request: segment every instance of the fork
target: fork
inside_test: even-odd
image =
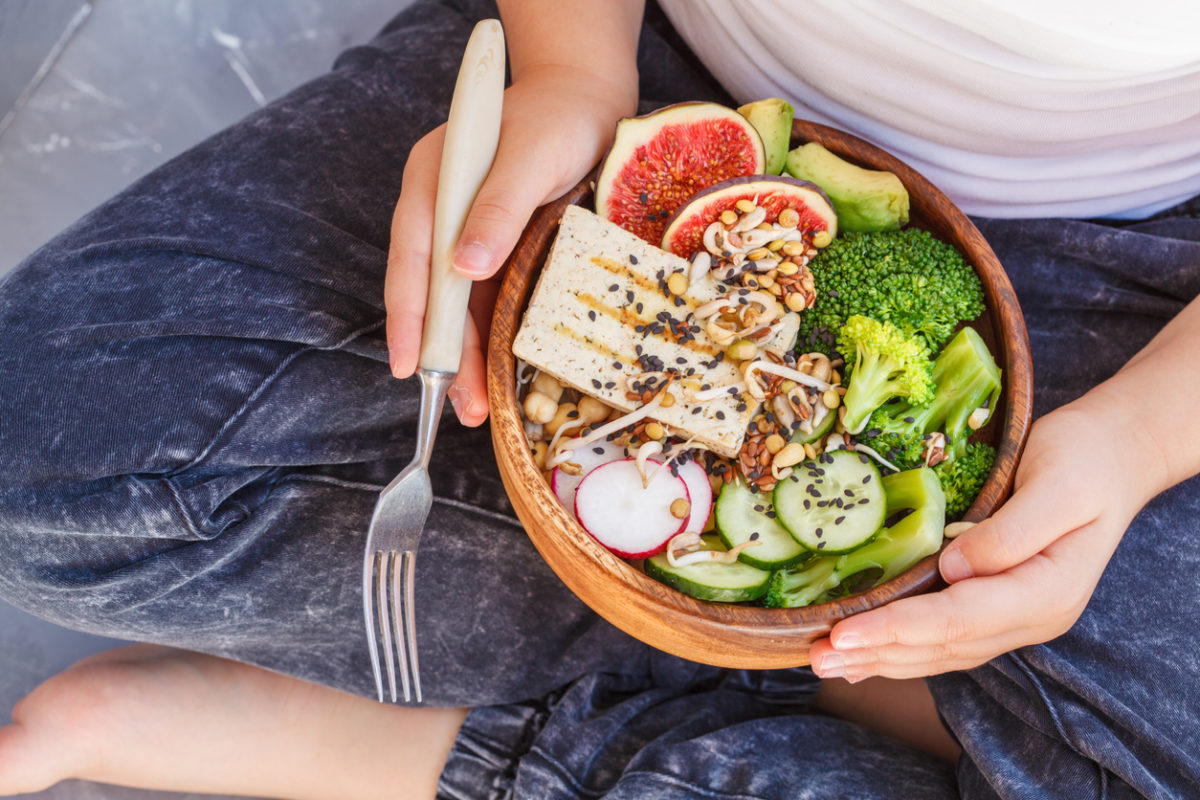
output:
[[[397,669],[405,702],[422,702],[414,607],[416,557],[421,535],[433,501],[428,466],[446,394],[459,369],[471,280],[458,274],[452,267],[452,257],[469,210],[491,166],[498,145],[505,67],[503,28],[495,19],[478,22],[468,42],[452,98],[445,134],[434,213],[430,276],[418,371],[422,389],[415,458],[380,494],[370,523],[364,555],[362,584],[364,617],[370,657],[379,701],[384,702],[384,671],[386,667],[391,702],[397,702]]]

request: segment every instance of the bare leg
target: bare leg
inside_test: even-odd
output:
[[[961,749],[941,723],[930,691],[922,679],[896,680],[884,678],[871,678],[852,684],[842,679],[822,680],[816,699],[816,708],[823,712],[860,725],[951,762],[957,761]]]
[[[287,798],[434,798],[439,775],[466,710],[397,708],[224,659],[162,647],[137,645],[95,655],[45,682],[14,708],[14,724],[0,729],[0,795],[39,791],[67,777],[152,789]]]

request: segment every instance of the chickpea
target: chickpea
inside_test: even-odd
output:
[[[548,452],[548,444],[543,441],[538,441],[533,444],[530,449],[536,466],[540,470],[544,469],[546,457]]]
[[[610,407],[601,400],[588,396],[581,397],[577,406],[580,417],[584,420],[586,425],[593,425],[607,419],[610,413]]]
[[[557,406],[557,408],[551,419],[544,423],[544,430],[547,435],[554,436],[560,427],[569,422],[574,422],[578,420],[580,415],[576,405],[568,402]]]
[[[558,407],[556,401],[539,391],[532,391],[526,396],[523,407],[526,418],[531,422],[544,425],[552,420]]]
[[[532,383],[532,390],[540,393],[548,397],[556,403],[560,402],[564,389],[557,379],[547,373],[540,372]]]

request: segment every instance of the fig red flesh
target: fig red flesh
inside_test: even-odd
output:
[[[661,241],[662,248],[688,259],[703,247],[703,236],[707,227],[727,209],[734,209],[738,201],[744,199],[752,201],[766,212],[765,223],[774,223],[783,209],[792,207],[799,215],[798,229],[808,237],[818,231],[827,230],[832,236],[837,234],[837,216],[829,199],[815,184],[797,179],[770,175],[756,175],[729,179],[699,192],[677,211],[668,222]]]
[[[596,186],[596,213],[657,246],[670,215],[700,190],[729,178],[762,172],[765,163],[761,138],[751,124],[734,110],[713,103],[682,103],[640,117],[622,120],[618,125],[613,145],[605,159]]]

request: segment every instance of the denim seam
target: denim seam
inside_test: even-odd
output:
[[[185,242],[177,238],[158,236],[138,236],[92,243],[66,251],[78,255],[120,255],[128,251],[158,251],[233,263],[291,277],[291,273],[282,268],[286,265],[269,260],[248,258],[245,254],[225,250],[206,241],[202,247],[193,241]],[[368,304],[378,308],[379,306],[362,297],[342,291],[327,283],[300,280],[305,283],[309,283],[361,303]],[[346,344],[342,343],[318,349],[330,349]],[[369,245],[371,249],[380,252],[375,246]]]
[[[179,475],[197,466],[209,455],[219,442],[224,433],[248,411],[252,405],[299,356],[313,351],[336,350],[384,325],[386,321],[381,320],[352,332],[341,340],[327,347],[322,347],[311,345],[305,346],[290,354],[268,375],[250,393],[242,403],[217,430],[209,441],[191,461],[172,471],[169,475]]]
[[[648,778],[659,783],[666,783],[685,790],[695,796],[701,796],[711,798],[715,800],[766,800],[762,796],[755,794],[750,794],[739,792],[735,794],[704,787],[670,774],[645,770],[634,770],[623,774],[620,780],[624,781],[627,777]]]
[[[438,504],[448,506],[472,514],[485,516],[490,519],[510,525],[519,527],[523,524],[513,516],[480,508],[469,503],[442,496],[434,496],[433,501]]]

